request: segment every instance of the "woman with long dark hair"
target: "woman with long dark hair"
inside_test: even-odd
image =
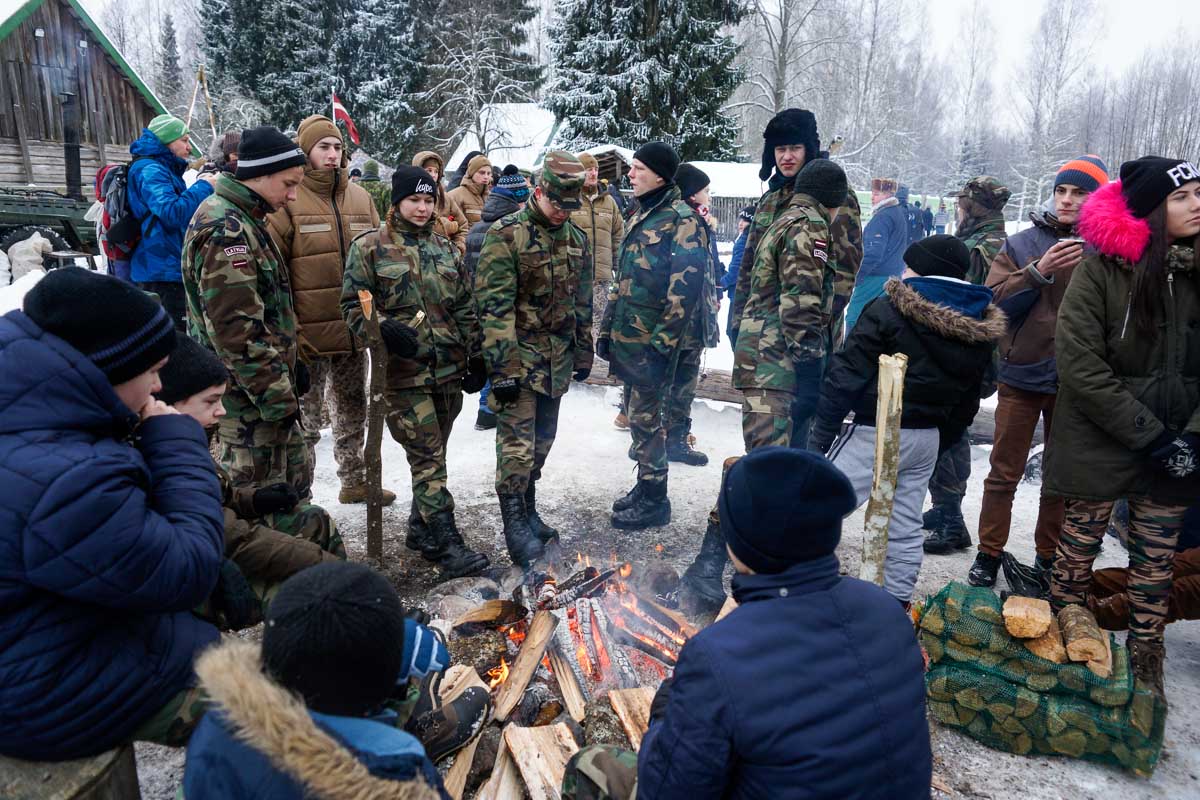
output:
[[[1046,491],[1065,497],[1066,518],[1053,569],[1052,601],[1056,609],[1087,602],[1092,570],[1115,500],[1129,497],[1129,649],[1134,676],[1146,687],[1163,696],[1163,640],[1173,555],[1186,507],[1200,497],[1200,266],[1196,248],[1200,225],[1200,168],[1188,161],[1148,156],[1121,165],[1120,179],[1094,192],[1082,209],[1077,229],[1092,251],[1076,269],[1060,310],[1055,342],[1060,382],[1053,443],[1046,455]]]

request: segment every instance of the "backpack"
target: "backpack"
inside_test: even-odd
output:
[[[128,191],[129,171],[135,158],[128,164],[120,163],[104,165],[96,174],[95,185],[96,200],[104,206],[100,221],[100,241],[106,257],[111,260],[128,261],[142,238],[141,221],[133,213],[129,205]]]

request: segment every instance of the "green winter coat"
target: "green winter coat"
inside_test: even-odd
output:
[[[1196,267],[1192,247],[1176,246],[1170,250],[1162,319],[1158,321],[1158,336],[1146,336],[1136,329],[1130,305],[1135,275],[1130,261],[1100,254],[1088,256],[1075,270],[1060,309],[1055,340],[1060,385],[1054,416],[1053,436],[1045,458],[1045,488],[1048,493],[1082,500],[1112,500],[1132,496],[1147,496],[1159,503],[1192,505],[1200,498],[1200,472],[1185,479],[1171,478],[1149,461],[1143,451],[1165,431],[1200,433],[1200,271]]]
[[[470,288],[458,266],[457,251],[449,240],[433,232],[436,217],[420,229],[395,215],[387,223],[356,238],[350,245],[344,273],[341,309],[352,332],[360,343],[365,342],[364,321],[358,296],[359,289],[370,290],[382,319],[395,319],[413,327],[418,331],[419,350],[412,359],[389,355],[386,379],[390,390],[432,387],[463,377],[470,357],[478,352],[479,326]],[[426,316],[419,325],[413,323],[419,310]]]

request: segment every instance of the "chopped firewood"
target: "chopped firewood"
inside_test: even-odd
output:
[[[643,736],[649,727],[650,709],[656,690],[648,686],[629,689],[613,690],[609,692],[609,700],[619,718],[634,751],[639,751]]]
[[[568,656],[564,655],[561,641],[557,641],[549,649],[551,667],[568,711],[575,721],[582,723],[585,719],[587,696],[578,668]],[[559,634],[567,631],[566,627],[558,629]],[[567,641],[570,642],[569,631]]]
[[[883,586],[888,538],[887,533],[893,510],[900,456],[901,418],[903,406],[903,389],[908,357],[900,353],[895,355],[880,354],[879,358],[876,421],[876,440],[873,479],[864,521],[864,543],[859,578]]]
[[[1042,658],[1057,664],[1065,664],[1068,660],[1067,653],[1063,643],[1061,631],[1057,619],[1053,617],[1045,634],[1035,639],[1024,639],[1023,644],[1029,651]]]
[[[483,624],[491,626],[511,625],[526,618],[528,612],[524,607],[512,601],[496,599],[487,601],[482,605],[461,616],[453,622],[452,627],[456,629],[467,624]]]
[[[1113,662],[1111,644],[1111,634],[1107,631],[1101,629],[1102,641],[1105,647],[1106,656],[1102,659],[1098,660],[1089,660],[1086,664],[1087,668],[1094,674],[1102,678],[1107,679],[1112,676],[1113,668]]]
[[[560,789],[568,760],[578,749],[578,745],[566,724],[556,724],[534,728],[526,728],[510,725],[505,728],[504,737],[507,748],[520,773],[531,800],[558,800]]]
[[[612,624],[598,600],[593,599],[588,601],[591,606],[591,628],[599,662],[607,677],[610,669],[615,670],[619,688],[634,688],[640,683],[630,661],[622,648],[613,644],[608,633]]]
[[[479,742],[480,737],[477,733],[455,756],[454,762],[447,772],[443,782],[447,792],[455,800],[461,800]],[[443,703],[449,703],[471,686],[487,687],[474,670],[464,665],[455,665],[446,670],[440,689],[440,696]]]
[[[512,722],[525,727],[536,727],[549,724],[554,721],[562,714],[564,707],[562,702],[550,686],[540,681],[532,682],[523,694],[519,703],[509,717]]]
[[[664,607],[651,598],[636,593],[636,598],[643,610],[652,616],[658,617],[660,621],[679,630],[684,638],[690,638],[698,632],[697,628],[688,621],[686,617],[678,612]]]
[[[1100,629],[1093,615],[1086,607],[1079,605],[1069,605],[1062,609],[1058,617],[1068,657],[1072,661],[1093,661],[1108,665],[1111,671],[1111,656],[1105,643],[1108,634]]]
[[[1053,619],[1053,614],[1047,601],[1035,598],[1013,595],[1005,601],[1003,608],[1003,616],[1006,629],[1014,637],[1025,639],[1035,639],[1045,635]]]
[[[553,613],[543,610],[535,613],[519,652],[511,667],[508,678],[500,687],[495,704],[495,719],[504,722],[520,701],[523,694],[539,665],[559,620]]]
[[[476,800],[514,800],[521,797],[521,777],[507,742],[507,737],[502,735],[500,741],[495,763],[490,778],[476,796]],[[504,728],[504,733],[516,727],[510,724]]]
[[[718,622],[727,616],[739,606],[732,596],[728,596],[714,620]]]
[[[632,631],[619,625],[610,623],[607,631],[611,639],[617,644],[634,649],[656,660],[669,667],[674,667],[677,662],[677,655],[664,645],[644,633]]]

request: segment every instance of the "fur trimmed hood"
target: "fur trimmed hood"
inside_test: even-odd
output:
[[[1137,262],[1145,251],[1151,236],[1150,226],[1146,219],[1135,217],[1124,198],[1121,181],[1117,180],[1109,183],[1093,192],[1082,206],[1076,228],[1085,241],[1103,255],[1123,259],[1128,267]]]
[[[228,639],[203,653],[197,660],[195,670],[201,685],[228,723],[235,737],[268,758],[274,766],[300,783],[315,797],[330,800],[437,800],[440,795],[419,778],[408,781],[394,781],[376,777],[339,742],[315,723],[301,699],[268,678],[262,670],[260,645],[239,639]]]
[[[981,319],[973,318],[949,306],[933,302],[897,278],[892,278],[885,285],[884,290],[899,313],[906,318],[923,325],[941,337],[972,344],[999,341],[1007,332],[1007,318],[1003,311],[993,303],[988,303]]]

